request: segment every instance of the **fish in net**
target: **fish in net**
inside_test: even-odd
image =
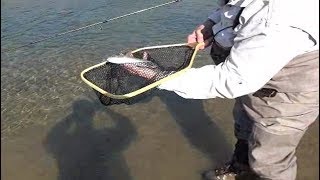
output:
[[[190,44],[179,44],[156,46],[142,48],[129,52],[129,53],[107,58],[108,59],[104,62],[88,68],[81,73],[81,77],[84,82],[94,89],[101,103],[105,105],[122,104],[122,103],[131,104],[137,102],[150,94],[154,89],[156,87],[162,83],[171,79],[183,73],[187,69],[191,67],[195,56],[198,50],[200,45],[196,43]]]

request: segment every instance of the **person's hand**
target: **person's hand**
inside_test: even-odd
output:
[[[204,49],[204,48],[209,46],[212,42],[213,38],[212,30],[212,26],[215,24],[210,20],[205,21],[207,22],[202,23],[204,24],[198,26],[189,36],[188,34],[187,41],[189,43],[196,43],[194,42],[200,43],[204,43],[204,45],[200,47],[200,49]]]
[[[203,35],[201,31],[202,30],[204,29],[204,25],[201,25],[197,27],[192,33],[188,35],[187,40],[188,43],[195,43],[195,42],[199,43],[203,43],[204,41]],[[204,45],[200,47],[200,49],[204,49],[205,46]]]

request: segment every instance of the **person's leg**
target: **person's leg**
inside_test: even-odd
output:
[[[248,172],[250,172],[248,156],[248,140],[250,136],[253,122],[247,115],[242,106],[241,100],[238,98],[235,103],[233,111],[234,121],[234,134],[237,140],[237,141],[234,147],[234,151],[230,161],[221,167],[211,170],[205,171],[203,174],[203,179],[208,180],[231,179],[233,179],[241,174],[247,176]]]
[[[246,165],[248,165],[248,140],[250,136],[252,129],[253,122],[248,116],[244,110],[242,106],[241,98],[237,98],[235,104],[233,111],[234,121],[234,134],[237,140],[234,151],[233,157],[233,161]]]
[[[300,130],[289,128],[286,132],[282,131],[278,133],[268,130],[268,127],[263,127],[261,124],[255,123],[252,134],[249,141],[249,158],[250,166],[254,171],[261,179],[280,180],[294,180],[296,176],[297,166],[295,152],[297,146],[302,137],[305,132]]]
[[[248,114],[254,122],[251,134],[248,140],[249,148],[249,163],[250,167],[261,179],[272,180],[295,180],[297,172],[297,166],[295,152],[298,145],[307,128],[312,124],[319,115],[318,92],[285,93],[279,92],[273,97],[260,97],[248,96],[243,99],[244,104],[243,106]]]

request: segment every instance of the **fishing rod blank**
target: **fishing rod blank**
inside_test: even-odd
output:
[[[126,14],[112,18],[102,21],[91,24],[78,28],[66,31],[61,33],[55,34],[39,40],[34,41],[18,47],[17,48],[13,48],[13,50],[16,50],[21,48],[47,40],[60,36],[71,33],[79,31],[91,27],[102,24],[119,19],[136,14],[153,9],[171,4],[182,1],[180,0],[176,0],[154,6],[140,10]]]

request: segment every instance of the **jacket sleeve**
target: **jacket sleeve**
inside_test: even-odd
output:
[[[248,94],[256,91],[264,85],[293,58],[298,55],[303,53],[313,46],[314,44],[308,37],[310,36],[299,29],[291,28],[278,29],[270,27],[255,35],[235,42],[229,55],[224,62],[217,65],[209,65],[198,68],[191,68],[184,74],[176,78],[162,84],[157,88],[173,91],[181,97],[195,99],[205,99],[218,97],[225,98],[234,98]]]

